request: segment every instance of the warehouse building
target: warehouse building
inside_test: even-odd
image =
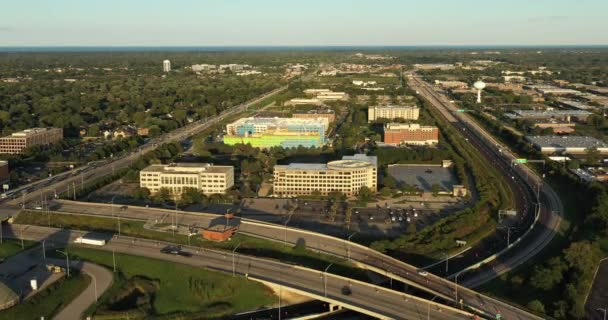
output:
[[[62,140],[63,138],[63,129],[59,128],[32,128],[17,132],[5,137],[0,138],[0,154],[17,154],[21,153],[26,149],[35,146],[46,146]]]
[[[585,154],[591,148],[595,148],[602,154],[608,154],[608,144],[605,143],[595,138],[587,136],[526,136],[525,139],[533,145],[538,150],[545,154],[561,153],[574,154]]]
[[[325,164],[292,163],[288,165],[275,165],[274,170],[273,189],[275,195],[287,196],[310,195],[317,191],[323,195],[327,195],[333,192],[339,191],[348,196],[354,196],[360,191],[361,187],[367,187],[373,192],[377,192],[377,157],[373,156],[367,156],[363,154],[357,154],[353,156],[344,156],[342,160],[333,161]]]
[[[152,194],[156,193],[162,188],[166,188],[176,197],[180,197],[182,192],[187,188],[194,188],[206,194],[223,194],[234,185],[234,167],[230,166],[217,166],[206,163],[176,163],[167,165],[159,164],[151,165],[140,171],[140,187],[149,189]]]
[[[368,109],[368,122],[372,122],[381,119],[397,119],[414,120],[418,120],[420,112],[419,108],[415,106],[398,106],[388,105],[386,106],[370,106]]]
[[[387,123],[384,128],[384,143],[392,145],[433,145],[438,143],[439,135],[439,131],[438,127],[432,126],[422,126],[418,124]]]
[[[541,111],[531,110],[514,110],[509,113],[505,113],[505,117],[506,116],[512,119],[551,119],[565,121],[569,122],[572,121],[585,121],[592,113],[587,111],[581,110],[545,110]]]

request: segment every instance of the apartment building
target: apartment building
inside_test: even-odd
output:
[[[159,164],[151,165],[140,171],[140,187],[149,189],[152,194],[156,193],[162,188],[167,188],[174,196],[179,197],[185,188],[194,188],[201,191],[205,194],[223,194],[234,185],[234,167],[230,166],[217,166],[206,163],[176,163],[167,165]]]
[[[333,161],[326,164],[316,164],[294,163],[287,165],[276,165],[274,168],[273,191],[275,195],[288,196],[309,195],[317,191],[326,196],[332,192],[338,191],[348,196],[353,196],[357,194],[363,186],[367,187],[373,192],[377,192],[377,157],[373,156],[367,156],[363,154],[357,154],[353,156],[346,156],[341,160]]]
[[[439,131],[438,127],[432,126],[422,126],[418,124],[389,123],[385,125],[384,132],[384,141],[386,144],[399,145],[403,144],[408,145],[433,145],[438,143],[439,135]]]
[[[407,120],[418,120],[420,112],[419,108],[415,106],[399,106],[388,105],[384,106],[370,106],[368,109],[368,122],[372,122],[381,119],[395,119],[399,118]]]
[[[32,128],[17,132],[5,137],[0,138],[0,154],[17,154],[21,153],[26,149],[33,146],[42,145],[47,145],[63,140],[63,129],[59,128]]]

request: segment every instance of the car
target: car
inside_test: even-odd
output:
[[[352,294],[352,291],[350,287],[348,286],[344,286],[343,288],[342,286],[341,293],[344,295],[348,296]]]
[[[420,276],[424,276],[424,277],[428,276],[428,272],[423,270],[419,270],[421,271],[418,271],[418,273]]]
[[[161,253],[170,254],[179,255],[181,251],[181,247],[179,246],[170,245],[165,247],[160,250]]]
[[[185,257],[192,257],[193,254],[191,252],[180,250],[178,254],[179,255]]]

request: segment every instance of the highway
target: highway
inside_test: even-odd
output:
[[[475,287],[488,281],[522,264],[539,252],[552,240],[559,228],[561,221],[561,212],[563,212],[563,206],[559,197],[551,187],[539,176],[532,170],[525,165],[512,165],[518,157],[506,146],[496,140],[492,135],[482,128],[473,120],[465,114],[457,112],[457,108],[444,96],[435,91],[431,85],[414,75],[410,80],[410,86],[435,106],[456,129],[469,129],[462,131],[469,139],[473,143],[477,142],[483,148],[482,153],[487,156],[489,160],[494,162],[506,177],[508,181],[517,182],[517,190],[527,189],[527,191],[519,194],[533,194],[533,199],[525,198],[530,209],[530,203],[540,202],[540,208],[531,211],[534,215],[534,228],[525,234],[521,242],[504,251],[506,258],[499,258],[499,263],[495,264],[492,269],[480,272],[462,282],[469,287]],[[540,196],[537,201],[535,193]]]
[[[382,319],[472,319],[473,315],[423,299],[363,282],[342,277],[333,274],[301,267],[239,254],[234,254],[223,251],[210,250],[184,246],[183,249],[191,253],[191,257],[161,253],[160,249],[169,244],[153,240],[127,237],[114,237],[104,246],[94,246],[90,248],[158,259],[229,273],[281,286],[326,302],[341,305],[346,308]],[[72,243],[77,236],[82,236],[84,232],[33,226],[14,225],[3,230],[6,237],[19,238],[18,234],[26,240],[43,241],[48,245],[52,243],[56,247]]]
[[[197,121],[156,138],[152,139],[138,148],[138,150],[103,162],[92,163],[63,174],[41,180],[19,188],[19,192],[12,194],[15,199],[4,199],[0,205],[0,219],[4,220],[8,217],[16,215],[22,207],[22,204],[43,199],[53,199],[58,194],[64,193],[70,194],[87,182],[96,180],[116,171],[127,168],[142,155],[155,149],[161,144],[182,141],[220,122],[224,119],[240,112],[246,111],[248,107],[287,89],[288,86],[282,86],[244,104],[238,105],[226,110],[212,118]]]
[[[287,226],[261,222],[247,219],[241,219],[239,232],[252,236],[263,238],[292,245],[299,243],[304,243],[307,249],[337,256],[350,260],[358,266],[405,283],[448,300],[454,300],[456,295],[456,287],[458,292],[458,300],[462,299],[463,305],[479,310],[489,316],[499,313],[506,319],[541,319],[501,301],[479,294],[474,291],[431,273],[424,275],[419,274],[417,268],[364,246],[334,237],[310,231],[293,228]],[[110,218],[114,216],[124,219],[147,221],[158,223],[172,223],[174,219],[179,224],[185,226],[207,226],[212,219],[224,218],[214,214],[197,213],[153,208],[130,206],[123,210],[117,205],[102,204],[66,201],[58,201],[53,206],[60,212],[81,215],[99,216]]]

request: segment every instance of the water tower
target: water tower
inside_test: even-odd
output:
[[[481,103],[481,92],[486,86],[486,85],[483,81],[479,80],[480,81],[476,81],[473,86],[474,86],[475,89],[477,89],[477,103]]]

